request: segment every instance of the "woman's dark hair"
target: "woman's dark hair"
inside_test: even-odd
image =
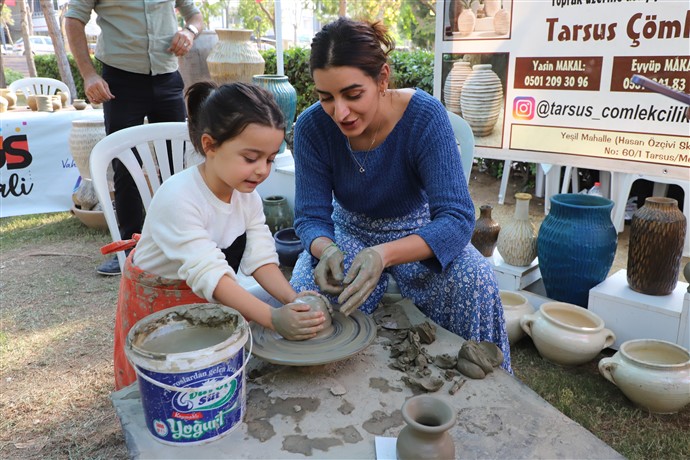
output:
[[[205,156],[200,139],[204,133],[209,134],[214,140],[215,146],[219,146],[226,141],[239,135],[251,123],[283,130],[285,126],[284,117],[272,94],[258,86],[239,82],[219,85],[213,82],[198,82],[189,87],[185,93],[187,102],[188,124],[190,139],[197,152]]]
[[[313,76],[313,70],[344,66],[355,67],[377,80],[382,67],[387,61],[389,53],[394,49],[395,44],[393,39],[388,35],[386,27],[379,21],[372,23],[355,21],[344,17],[340,18],[324,26],[314,37],[311,44],[310,70]]]

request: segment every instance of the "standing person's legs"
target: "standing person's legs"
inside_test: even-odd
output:
[[[120,70],[104,64],[102,74],[115,98],[103,104],[105,128],[107,135],[123,129],[143,124],[151,103],[149,75],[137,74]],[[118,159],[113,161],[114,181],[115,209],[122,239],[130,239],[133,233],[140,233],[144,218],[143,205],[137,187],[129,172]],[[120,268],[116,257],[106,261],[97,268],[97,273],[105,275],[120,275]]]

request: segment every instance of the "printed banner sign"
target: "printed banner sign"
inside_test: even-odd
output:
[[[78,118],[102,118],[102,111],[88,111],[82,112],[66,110],[52,113],[19,111],[4,113],[0,121],[0,217],[4,217],[40,213],[66,211],[72,207],[72,194],[76,189],[80,176],[69,149],[69,137],[72,121]]]
[[[435,93],[449,109],[464,117],[473,129],[477,146],[501,151],[520,160],[520,151],[545,152],[574,156],[606,158],[611,160],[676,167],[690,168],[690,112],[687,104],[633,84],[632,75],[644,76],[684,94],[690,93],[690,7],[686,0],[476,0],[467,7],[459,0],[437,1],[437,25]]]

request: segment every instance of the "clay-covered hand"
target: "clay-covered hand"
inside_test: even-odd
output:
[[[317,332],[321,331],[324,327],[325,315],[321,312],[312,312],[310,305],[301,303],[291,303],[278,308],[273,308],[271,312],[271,318],[273,329],[286,339],[291,340],[303,340],[311,338],[315,336]]]
[[[300,301],[296,300],[305,297],[316,297],[320,299],[326,306],[330,315],[333,311],[332,305],[329,299],[316,291],[309,290],[305,290],[297,294],[295,298],[294,302],[301,303],[307,303],[309,302]]]
[[[330,244],[322,253],[319,261],[314,271],[314,278],[316,283],[323,292],[330,294],[340,294],[344,288],[342,284],[344,278],[343,267],[344,256],[342,252],[335,244]]]
[[[340,312],[347,316],[354,310],[361,306],[374,290],[382,274],[384,267],[381,255],[374,248],[365,248],[357,254],[342,284],[347,286],[339,296],[338,301],[341,305]]]

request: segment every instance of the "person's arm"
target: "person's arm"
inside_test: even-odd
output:
[[[90,102],[97,104],[102,103],[115,97],[110,91],[109,86],[97,72],[93,65],[89,51],[85,31],[85,24],[78,19],[67,17],[65,20],[65,28],[70,48],[76,63],[84,82],[84,88],[86,95]]]
[[[271,263],[260,267],[252,273],[253,278],[273,297],[283,304],[292,303],[295,299],[297,294],[287,280],[277,265]]]
[[[185,26],[174,35],[167,50],[179,57],[187,54],[191,48],[194,41],[198,35],[203,29],[203,19],[201,14],[198,9],[194,6],[193,2],[183,2],[185,3],[176,2],[176,6],[183,17],[185,21]]]

